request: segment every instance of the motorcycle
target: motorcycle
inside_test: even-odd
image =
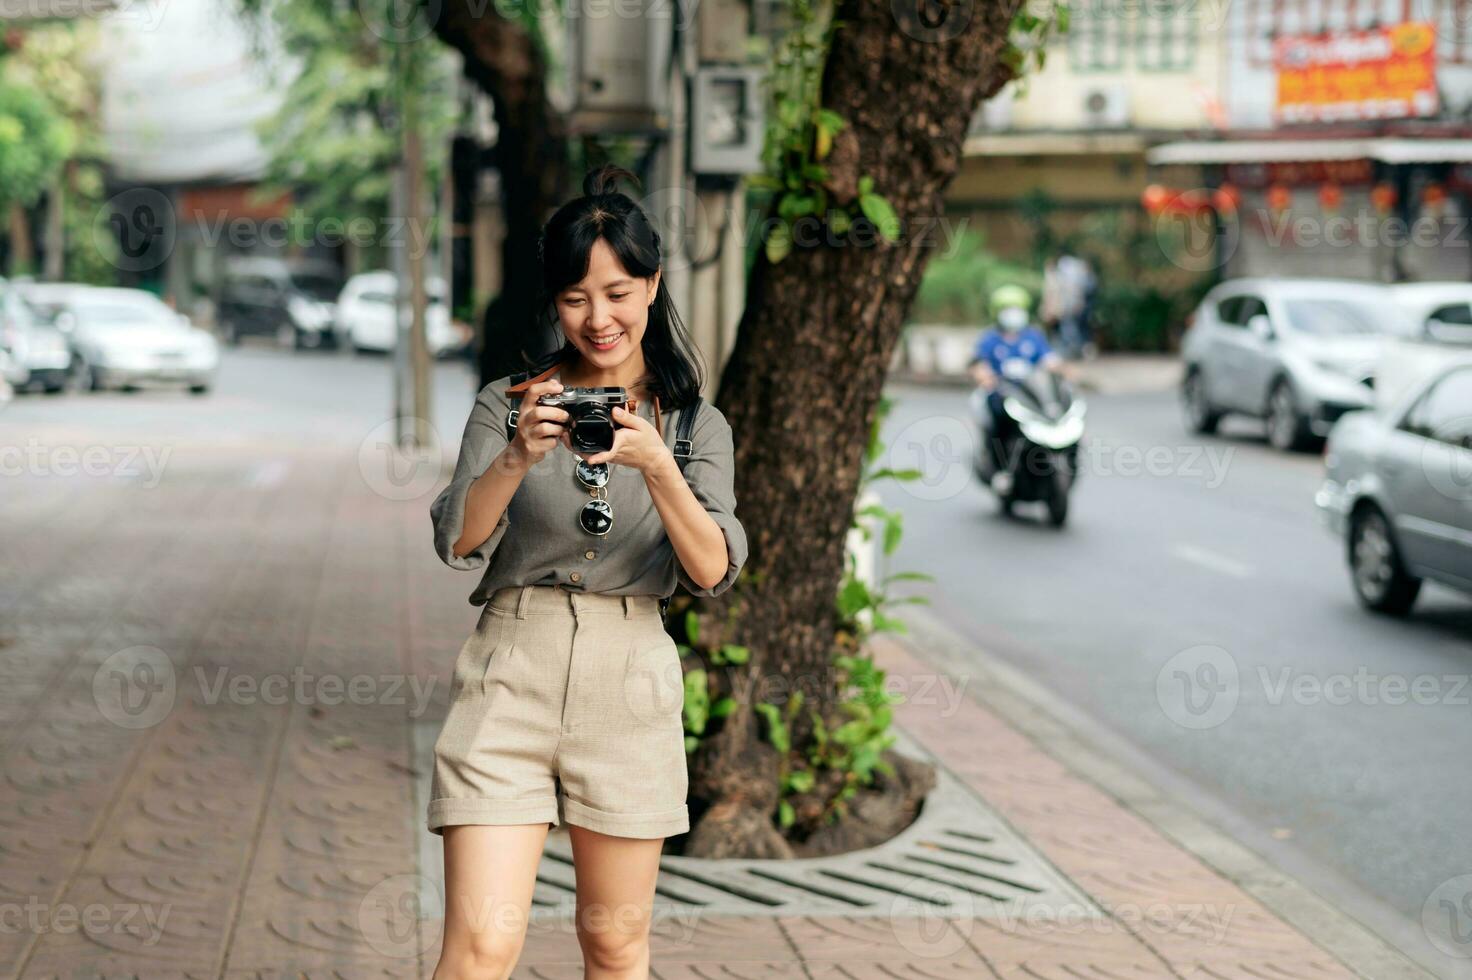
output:
[[[1010,513],[1015,502],[1044,502],[1051,525],[1062,526],[1067,518],[1070,493],[1079,475],[1078,457],[1085,426],[1086,402],[1056,373],[1018,361],[1007,362],[998,383],[1003,410],[1012,422],[1011,433],[995,433],[986,391],[978,387],[971,394],[971,410],[981,433],[973,463],[976,477],[995,494],[1004,512]]]

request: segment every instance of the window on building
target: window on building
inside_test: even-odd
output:
[[[1120,0],[1081,0],[1069,9],[1068,47],[1070,66],[1076,72],[1103,71],[1117,70],[1123,67],[1129,25],[1127,17],[1131,5]]]
[[[1136,62],[1140,69],[1150,71],[1176,71],[1188,69],[1194,65],[1199,35],[1199,4],[1194,0],[1151,0],[1138,6],[1135,23]]]

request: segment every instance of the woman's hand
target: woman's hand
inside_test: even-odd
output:
[[[559,442],[570,448],[566,423],[570,416],[566,410],[559,407],[538,404],[537,399],[542,395],[562,391],[563,384],[554,378],[530,386],[526,390],[519,406],[514,438],[508,448],[527,468],[545,458]]]
[[[615,405],[612,415],[618,426],[615,430],[612,449],[585,457],[585,461],[590,464],[608,462],[631,467],[645,473],[657,470],[674,461],[673,454],[652,424],[634,412]]]

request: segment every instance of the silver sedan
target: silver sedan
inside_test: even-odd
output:
[[[1346,414],[1331,431],[1325,452],[1326,478],[1315,500],[1330,529],[1344,538],[1354,589],[1362,604],[1373,610],[1401,616],[1410,610],[1425,578],[1472,593],[1472,365],[1464,364],[1440,371],[1421,381],[1392,407]]]

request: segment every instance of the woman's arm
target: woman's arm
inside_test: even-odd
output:
[[[691,579],[705,589],[711,589],[723,579],[730,563],[725,534],[698,499],[680,471],[673,453],[662,463],[645,470],[645,481],[678,560]]]
[[[698,413],[691,436],[692,452],[682,473],[671,451],[651,423],[635,413],[616,407],[613,414],[620,426],[615,433],[613,449],[588,456],[589,464],[608,461],[640,469],[676,557],[676,580],[695,595],[716,596],[730,588],[747,559],[748,544],[745,532],[735,513],[733,437],[729,425],[714,405],[706,405]]]
[[[558,442],[568,445],[565,424],[570,415],[564,408],[536,404],[541,394],[559,392],[563,386],[558,379],[549,379],[527,387],[520,404],[515,438],[506,443],[487,468],[470,485],[466,493],[462,533],[452,547],[453,554],[460,558],[481,546],[491,535],[530,468],[551,452]]]
[[[470,484],[466,492],[462,533],[452,546],[452,553],[457,557],[463,557],[478,548],[490,537],[531,465],[513,443],[504,447],[487,469]]]

